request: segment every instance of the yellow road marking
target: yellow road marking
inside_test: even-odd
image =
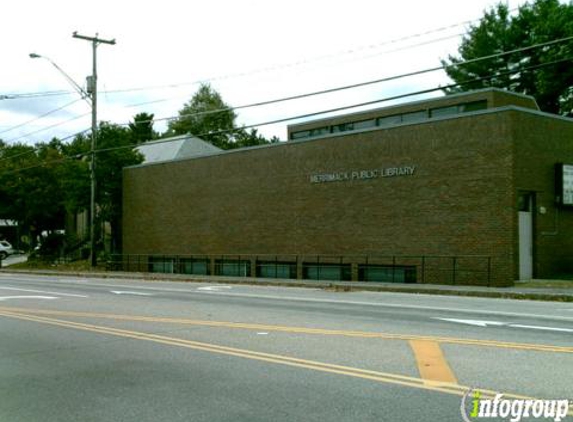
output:
[[[175,318],[112,314],[48,310],[4,307],[0,307],[0,311],[14,312],[22,312],[30,314],[109,319],[113,320],[151,322],[228,328],[307,334],[311,334],[383,339],[392,340],[417,341],[430,341],[449,344],[468,345],[510,349],[560,353],[573,353],[573,347],[525,343],[519,343],[488,340],[447,337],[395,334],[346,330],[320,329],[303,327],[285,326],[217,321],[211,321]]]
[[[453,372],[449,366],[438,343],[433,341],[421,340],[410,340],[409,343],[414,353],[421,378],[429,382],[434,381],[458,384],[457,380]]]
[[[23,314],[16,312],[0,311],[1,316],[51,325],[116,336],[146,341],[238,357],[290,366],[343,375],[379,382],[445,393],[460,396],[465,395],[472,388],[452,383],[433,381],[428,381],[418,378],[327,363],[235,348],[165,336],[101,326]],[[479,388],[482,398],[494,398],[499,392]],[[506,393],[502,394],[507,398],[535,400],[531,397]]]

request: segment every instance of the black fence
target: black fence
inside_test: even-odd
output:
[[[345,256],[323,255],[111,255],[107,263],[107,271],[117,271],[227,276],[284,279],[410,283],[428,283],[437,284],[490,286],[492,278],[492,258],[488,256],[476,255],[442,256],[405,256],[393,255],[385,256],[367,255]]]

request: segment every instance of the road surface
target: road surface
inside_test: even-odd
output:
[[[59,421],[461,421],[461,399],[471,389],[481,391],[484,398],[502,392],[504,399],[573,399],[573,304],[370,292],[333,292],[324,290],[274,287],[40,276],[0,273],[0,421],[44,422]],[[464,411],[471,410],[471,395]]]

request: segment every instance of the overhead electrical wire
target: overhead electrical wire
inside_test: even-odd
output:
[[[443,41],[449,39],[458,37],[464,35],[460,33],[438,39],[436,39],[421,43],[412,45],[397,49],[392,50],[388,50],[368,56],[362,58],[367,58],[391,53],[396,52],[427,45],[436,42]],[[130,104],[125,105],[121,107],[127,108],[131,108],[144,106],[164,102],[171,101],[175,99],[188,97],[187,93],[184,95],[179,95],[163,98]],[[105,91],[105,93],[114,93],[123,92],[125,91],[119,90],[113,91]],[[174,88],[180,86],[189,85],[185,82],[184,84],[169,86]],[[188,84],[198,84],[203,81],[197,81]],[[124,92],[130,92],[132,90],[128,89]],[[211,81],[214,79],[209,79],[205,81]]]
[[[362,87],[366,86],[424,74],[455,67],[463,66],[509,55],[547,47],[571,41],[573,41],[573,36],[558,39],[532,45],[476,58],[461,62],[449,65],[444,65],[377,79],[358,83],[301,94],[237,106],[190,114],[153,119],[153,121],[160,121],[171,120],[182,117],[189,117],[201,115],[214,114],[223,112],[264,106],[289,101],[351,89]],[[5,142],[12,142],[42,131],[61,125],[85,116],[90,113],[87,113],[69,120],[21,136]],[[121,123],[121,125],[125,125],[129,123]],[[152,121],[141,121],[143,123]]]
[[[35,118],[16,125],[4,130],[0,131],[0,135],[14,130],[39,120],[47,116],[64,109],[80,101],[81,101],[81,99],[77,99],[73,101],[66,104],[62,106],[47,112]]]
[[[397,95],[380,99],[344,106],[329,109],[285,118],[278,119],[261,123],[246,125],[235,129],[210,132],[193,136],[199,137],[203,136],[230,133],[243,129],[247,129],[281,123],[289,121],[305,119],[311,117],[315,117],[319,115],[328,114],[355,108],[362,107],[405,98],[413,96],[421,95],[443,90],[450,89],[465,85],[492,79],[497,77],[504,76],[526,71],[534,70],[554,65],[573,61],[573,56],[567,58],[556,60],[549,62],[493,74],[464,81],[418,91],[410,93]],[[96,150],[96,152],[102,152],[128,148],[125,146],[120,147]]]
[[[474,63],[488,60],[513,54],[546,47],[566,42],[573,40],[573,36],[536,44],[529,46],[485,56],[450,65],[445,65],[392,76],[369,81],[302,94],[270,100],[263,101],[244,105],[182,115],[157,118],[147,121],[140,121],[140,123],[149,123],[159,121],[173,120],[177,118],[199,116],[262,106],[268,105],[281,102],[294,100],[341,91],[404,78],[446,69],[452,67],[459,67]],[[85,116],[90,113],[85,114],[77,117],[22,136],[11,140],[12,141],[34,134]],[[252,125],[247,126],[247,128],[281,123],[292,119],[279,119],[268,123]],[[360,104],[354,107],[364,106],[376,103],[377,101]],[[484,78],[489,79],[494,76],[502,76],[502,73],[498,73]],[[313,117],[317,114],[312,113],[303,117]],[[353,107],[349,107],[334,110],[331,112],[338,111]],[[132,122],[118,124],[123,126],[128,125]],[[317,115],[324,114],[321,111]],[[514,70],[510,73],[517,73]],[[399,96],[397,99],[405,97]]]
[[[310,63],[344,55],[356,54],[361,51],[369,50],[410,40],[445,31],[480,21],[481,17],[473,20],[468,20],[405,36],[373,44],[362,46],[312,58],[300,60],[293,63],[282,64],[240,73],[231,74],[189,82],[151,86],[129,88],[101,91],[103,94],[132,92],[158,89],[175,88],[182,86],[198,84],[218,80],[229,79],[278,70],[285,68],[295,67]],[[29,93],[15,93],[0,95],[0,100],[5,99],[18,99],[35,98],[44,96],[70,95],[76,93],[73,91],[68,91],[61,90],[57,91],[35,92]],[[420,45],[426,45],[430,43],[443,40],[442,38],[437,40],[427,41],[419,44]],[[408,49],[418,46],[418,44],[406,46],[403,49]],[[401,49],[397,49],[384,52],[378,54],[384,54],[397,51]],[[510,12],[517,10],[511,8]],[[456,34],[454,36],[464,35],[462,34]]]
[[[206,115],[257,107],[283,102],[301,99],[309,97],[337,92],[400,79],[420,75],[450,68],[463,66],[513,54],[546,47],[566,42],[573,41],[573,36],[572,36],[537,44],[508,51],[480,57],[451,65],[444,65],[382,78],[312,92],[274,99],[257,102],[243,105],[212,110],[207,111],[153,119],[148,121],[139,121],[142,123],[148,123],[156,121],[164,121],[187,117]],[[121,125],[126,125],[130,123],[121,123]]]
[[[78,119],[82,118],[91,114],[91,112],[86,113],[69,119],[64,121],[53,124],[31,132],[25,134],[5,141],[3,142],[14,142],[21,139],[25,138],[38,133],[63,125]]]
[[[28,155],[34,153],[40,149],[41,148],[45,146],[46,145],[41,145],[43,146],[35,146],[32,148],[30,150],[15,154],[5,157],[0,158],[0,163],[6,161],[10,160],[14,158],[23,156]],[[68,139],[70,139],[87,132],[91,130],[91,127],[72,134],[62,138],[58,138],[59,141],[64,141]],[[0,152],[4,151],[0,148]]]
[[[283,64],[246,72],[238,73],[191,82],[149,87],[121,89],[106,91],[108,93],[130,92],[138,90],[169,88],[196,84],[237,77],[249,76],[255,74],[278,70],[285,68],[295,67],[306,64],[331,58],[338,58],[342,55],[346,55],[355,54],[361,51],[369,50],[406,41],[412,39],[419,38],[474,23],[478,22],[483,18],[477,18],[472,20],[468,20],[436,28],[422,32],[401,37],[377,43],[328,54],[309,59],[305,59],[292,63]],[[460,33],[454,35],[420,43],[382,52],[377,54],[384,54],[391,53],[429,44],[434,42],[438,42],[453,37],[458,37],[466,33]],[[518,8],[509,9],[510,13],[518,10]]]
[[[480,19],[469,20],[437,28],[423,32],[398,38],[375,44],[360,47],[353,49],[327,55],[305,61],[296,62],[295,66],[306,62],[315,61],[337,56],[341,54],[352,54],[364,50],[378,48],[382,46],[399,43],[410,39],[419,38],[436,33],[459,27],[459,26],[471,24],[480,20]],[[159,88],[173,88],[186,85],[197,84],[205,81],[197,81],[188,83],[174,84],[152,87],[133,88],[103,91],[102,94],[130,92]],[[446,39],[459,36],[464,34],[454,34],[456,35],[441,38],[378,53],[376,55],[386,54],[425,45]],[[13,99],[18,98],[32,98],[41,96],[43,93],[30,93],[24,94],[0,95],[0,99],[7,98]],[[173,98],[156,100],[124,106],[125,107],[136,107],[161,102],[168,101]],[[0,134],[25,125],[44,117],[44,115],[1,132]],[[72,94],[73,91],[51,91],[44,93],[48,95]],[[33,132],[8,141],[12,142],[39,132]],[[259,106],[258,104],[235,107],[237,109]],[[353,86],[341,87],[340,90],[353,88]],[[280,99],[271,101],[267,103],[280,102]],[[377,83],[377,80],[363,84]],[[318,93],[310,93],[308,96],[320,94]],[[206,81],[215,80],[219,78],[216,78],[204,80]],[[265,71],[273,68],[268,68],[259,71]],[[58,109],[46,114],[47,115],[60,109]],[[282,100],[287,102],[291,98]],[[55,126],[51,126],[46,128],[47,130]],[[510,12],[517,10],[513,8]],[[436,70],[442,69],[438,67]],[[426,70],[429,72],[434,70]],[[257,70],[252,73],[257,73]],[[299,97],[304,99],[304,96]]]
[[[366,102],[333,108],[326,110],[288,117],[255,124],[247,125],[234,129],[217,131],[194,135],[200,137],[209,135],[233,133],[238,130],[258,127],[290,121],[303,119],[336,112],[405,98],[413,96],[421,95],[446,89],[450,89],[465,85],[492,79],[493,78],[542,68],[562,63],[573,62],[573,56],[565,58],[522,68],[513,69],[503,72],[495,73],[485,76],[447,85],[393,96]],[[122,146],[98,149],[82,153],[76,154],[25,168],[16,169],[3,173],[4,175],[11,174],[30,169],[35,168],[69,159],[76,159],[82,156],[125,149],[129,148],[133,149],[137,145],[126,145]],[[171,142],[170,139],[153,141],[156,143]],[[87,129],[77,134],[87,132],[90,129]],[[66,138],[77,136],[76,133]]]

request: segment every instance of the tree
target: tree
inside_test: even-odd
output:
[[[110,223],[111,233],[111,252],[121,252],[122,187],[123,183],[123,167],[142,163],[143,157],[132,148],[137,144],[138,137],[133,129],[105,122],[101,122],[98,128],[97,137],[96,169],[96,206],[99,211],[96,219],[99,227],[104,222]],[[62,185],[66,193],[64,204],[68,212],[76,213],[89,209],[90,199],[90,179],[89,162],[91,147],[91,136],[89,133],[76,136],[71,144],[63,146],[64,155],[71,158],[65,161],[60,168]]]
[[[121,231],[123,179],[123,167],[138,164],[143,161],[143,157],[130,146],[134,146],[132,132],[125,127],[105,122],[99,124],[97,141],[97,150],[105,150],[98,153],[96,157],[96,179],[97,183],[96,202],[100,210],[98,217],[99,221],[109,222],[111,230],[111,252],[121,252]]]
[[[208,84],[202,84],[192,98],[179,112],[179,117],[168,124],[169,129],[165,136],[181,135],[189,133],[202,139],[222,149],[233,149],[279,142],[278,138],[274,137],[269,140],[259,134],[256,129],[247,129],[236,124],[237,115],[230,106],[224,102],[220,94]]]
[[[31,235],[32,243],[42,231],[51,231],[62,228],[65,216],[64,207],[64,192],[57,170],[58,163],[63,158],[56,141],[49,144],[39,144],[32,146],[23,144],[5,145],[0,152],[0,202],[0,217],[17,220],[23,232]]]
[[[157,138],[157,133],[153,129],[153,124],[154,114],[142,112],[134,116],[133,122],[129,123],[129,127],[131,134],[133,144],[139,144]]]
[[[264,137],[258,133],[257,129],[252,128],[248,130],[244,128],[238,128],[233,134],[233,140],[228,145],[228,149],[233,149],[267,144],[272,143],[278,143],[279,139],[276,137],[274,137],[269,140]]]
[[[231,137],[230,133],[218,133],[221,131],[230,131],[235,129],[235,120],[237,116],[223,100],[220,94],[216,91],[208,84],[202,84],[189,102],[185,104],[179,112],[179,117],[168,124],[170,135],[180,135],[189,133],[207,141],[220,148],[227,149]]]
[[[486,12],[478,24],[470,27],[458,50],[458,56],[449,56],[447,60],[442,60],[448,74],[460,86],[445,92],[450,93],[486,87],[496,87],[510,90],[534,96],[543,111],[573,116],[573,67],[570,60],[531,70],[519,70],[525,68],[565,59],[570,59],[573,55],[573,41],[563,42],[551,46],[543,47],[467,64],[459,64],[465,61],[548,42],[559,39],[573,36],[573,3],[563,4],[556,0],[536,0],[521,7],[516,15],[511,17],[508,7],[501,3]],[[485,78],[479,81],[467,82],[477,78]]]
[[[33,146],[24,144],[8,145],[0,140],[0,218],[17,219],[23,232],[30,233],[33,240],[42,232],[63,229],[66,214],[77,214],[89,209],[91,180],[89,167],[91,150],[91,133],[77,135],[71,143],[66,144],[55,138],[48,143],[39,143]],[[134,121],[128,128],[105,122],[100,123],[97,135],[96,170],[96,204],[99,211],[98,222],[109,222],[111,229],[111,243],[112,251],[116,252],[121,250],[121,230],[123,167],[141,163],[143,158],[133,147],[143,141],[154,137],[152,114],[140,113],[134,117]]]

